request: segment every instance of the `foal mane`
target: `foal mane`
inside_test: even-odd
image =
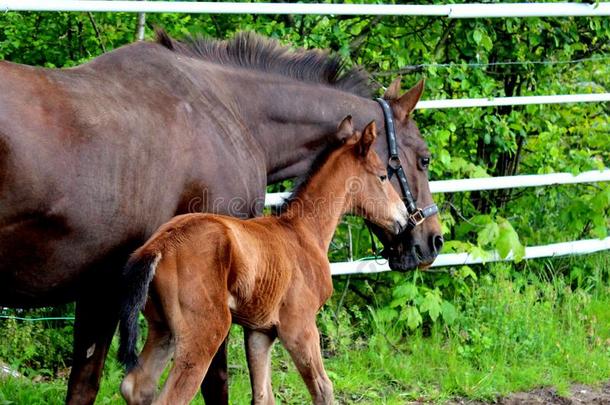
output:
[[[285,198],[281,205],[276,207],[272,211],[272,215],[280,215],[286,211],[290,204],[300,199],[301,196],[305,191],[311,180],[316,173],[318,173],[327,161],[332,153],[344,145],[343,141],[336,141],[328,144],[316,155],[306,173],[295,179],[294,184],[289,196]]]
[[[281,44],[276,40],[261,36],[253,32],[239,32],[231,40],[220,40],[207,38],[200,36],[188,36],[181,41],[171,38],[164,30],[156,29],[156,42],[170,50],[187,56],[225,65],[278,74],[301,81],[322,84],[355,94],[363,97],[370,98],[374,90],[370,83],[368,74],[361,68],[347,68],[345,62],[339,57],[317,49],[307,50],[300,48],[295,50]]]

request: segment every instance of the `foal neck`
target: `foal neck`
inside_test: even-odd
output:
[[[350,210],[349,187],[349,179],[355,176],[353,160],[344,155],[353,152],[342,147],[340,149],[330,153],[329,157],[322,164],[305,182],[294,194],[281,217],[290,221],[295,226],[305,230],[315,237],[321,249],[327,252],[334,233],[342,216]]]

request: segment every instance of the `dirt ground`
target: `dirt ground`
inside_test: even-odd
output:
[[[486,405],[490,404],[511,405],[576,405],[581,404],[610,405],[610,382],[599,388],[594,388],[582,385],[575,385],[571,387],[570,395],[563,397],[558,395],[554,388],[543,388],[534,390],[529,392],[515,393],[504,398],[500,398],[496,401],[487,403],[478,401],[460,400],[450,402],[451,405]]]

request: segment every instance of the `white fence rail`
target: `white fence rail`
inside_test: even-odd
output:
[[[88,11],[92,12],[177,13],[248,14],[306,14],[329,15],[397,15],[420,16],[437,16],[451,18],[535,17],[601,16],[610,16],[610,3],[604,2],[596,4],[557,2],[553,3],[465,4],[431,5],[403,5],[361,4],[269,3],[206,2],[134,1],[90,0],[0,0],[0,10],[5,11]]]
[[[415,109],[436,109],[455,108],[480,107],[518,105],[547,104],[573,103],[584,102],[610,102],[610,93],[594,93],[592,94],[552,95],[534,96],[507,97],[487,98],[457,99],[431,100],[423,100],[418,102]]]
[[[589,171],[574,175],[570,173],[557,173],[538,175],[527,175],[496,177],[432,181],[430,183],[430,189],[432,193],[449,193],[471,191],[493,190],[500,189],[524,187],[533,187],[554,185],[599,182],[610,181],[610,169],[606,169],[601,171]],[[291,193],[268,193],[265,198],[265,206],[280,206]]]
[[[526,247],[524,259],[530,259],[594,253],[610,249],[610,237],[603,239],[582,240],[576,241],[538,246]],[[331,263],[331,275],[366,274],[390,271],[387,261],[364,260],[360,261]],[[491,257],[487,258],[476,257],[466,253],[440,254],[431,267],[455,266],[469,264],[475,264],[502,261],[509,261],[513,259],[511,255],[503,259],[496,253],[491,253]]]
[[[534,187],[554,185],[599,182],[610,181],[610,169],[606,169],[601,171],[589,171],[574,175],[570,173],[556,173],[537,175],[526,175],[468,179],[446,180],[436,181],[430,182],[431,193],[443,193],[490,190],[524,187]]]

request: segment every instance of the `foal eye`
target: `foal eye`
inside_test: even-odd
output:
[[[382,182],[386,180],[387,180],[387,175],[383,175],[379,176],[379,177]]]
[[[428,167],[430,163],[430,157],[424,157],[420,158],[420,164],[423,169],[428,168]]]

